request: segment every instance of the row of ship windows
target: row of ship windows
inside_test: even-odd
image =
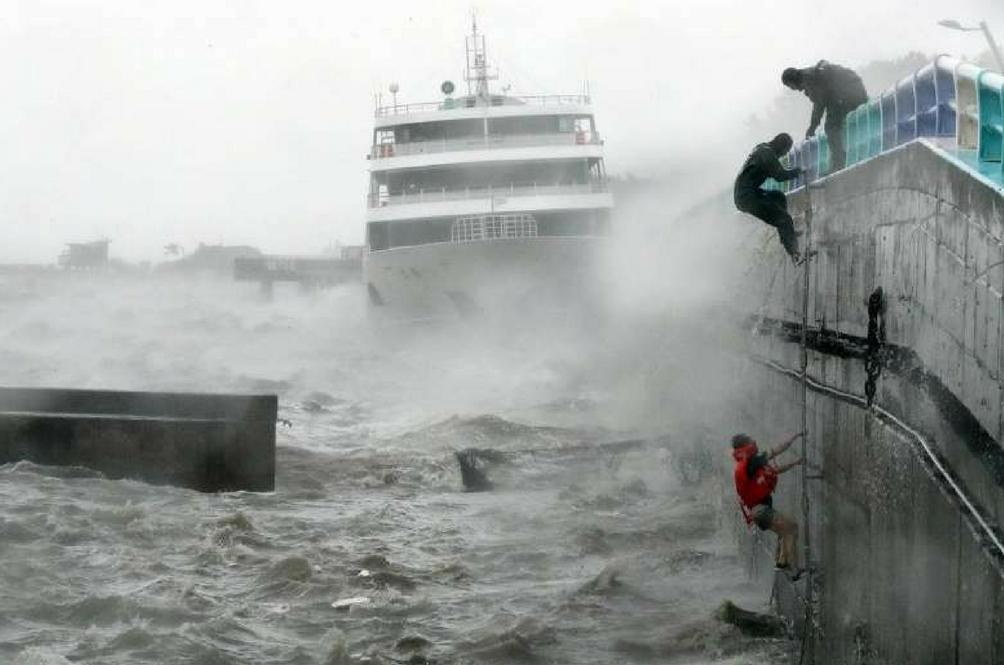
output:
[[[591,135],[595,133],[595,126],[592,116],[581,116],[557,115],[555,116],[539,116],[481,119],[462,119],[401,125],[390,128],[376,130],[374,143],[378,145],[395,143],[400,144],[474,138],[488,136],[518,136],[540,134],[584,134]]]
[[[597,210],[571,213],[551,213],[532,217],[524,216],[517,225],[509,220],[486,220],[481,226],[485,229],[478,238],[472,237],[470,230],[473,219],[467,218],[458,220],[452,219],[411,220],[400,222],[370,222],[367,227],[367,242],[371,251],[439,243],[459,242],[497,237],[556,237],[608,235],[610,226],[608,211]],[[504,233],[492,233],[491,228],[505,229]],[[464,227],[458,232],[457,224]]]
[[[466,188],[477,189],[493,186],[502,191],[512,186],[533,185],[587,184],[604,181],[603,162],[582,160],[559,160],[561,161],[466,164],[449,166],[432,169],[390,171],[374,173],[371,182],[371,194],[389,194],[394,195],[436,191],[458,191]]]

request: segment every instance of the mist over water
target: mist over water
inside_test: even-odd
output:
[[[22,663],[748,663],[779,662],[784,644],[750,640],[712,617],[724,598],[760,610],[767,600],[748,583],[721,520],[735,517],[713,479],[681,471],[690,461],[722,453],[723,434],[735,427],[722,360],[718,280],[704,280],[683,232],[659,269],[633,273],[635,289],[616,304],[614,322],[592,328],[481,327],[475,324],[378,325],[367,316],[363,290],[354,285],[312,294],[277,289],[274,302],[261,302],[255,287],[211,279],[48,275],[2,279],[0,306],[0,360],[5,385],[279,393],[280,417],[277,492],[209,495],[129,481],[112,481],[85,469],[47,468],[24,462],[0,467],[0,661]],[[505,460],[488,469],[495,491],[464,494],[454,452],[472,447],[500,452]],[[659,298],[665,280],[690,280],[673,303]],[[344,610],[331,603],[356,596],[369,601]],[[642,438],[638,447],[608,444]]]

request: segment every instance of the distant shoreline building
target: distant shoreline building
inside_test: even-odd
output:
[[[92,270],[106,268],[109,264],[109,239],[101,240],[83,243],[67,243],[67,248],[58,258],[59,267],[69,270]]]

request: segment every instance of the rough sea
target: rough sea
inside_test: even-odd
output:
[[[725,455],[733,419],[714,407],[714,351],[677,344],[702,332],[671,332],[673,316],[631,319],[601,330],[450,324],[386,324],[369,318],[358,284],[310,294],[277,287],[273,302],[262,301],[255,286],[214,279],[45,275],[0,278],[0,385],[278,393],[280,403],[276,492],[209,494],[110,478],[86,469],[45,467],[23,462],[0,466],[0,664],[363,664],[756,664],[784,662],[785,642],[748,638],[713,616],[724,599],[761,612],[768,602],[761,585],[750,584],[726,524],[736,516],[709,456]],[[487,473],[495,487],[491,492],[464,493],[455,452],[470,448],[491,451]]]

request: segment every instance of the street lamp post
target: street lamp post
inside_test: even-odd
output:
[[[999,71],[1004,74],[1004,60],[997,44],[985,21],[981,21],[977,27],[965,26],[961,25],[958,21],[945,19],[938,22],[939,25],[951,29],[967,32],[982,31],[990,47],[990,50],[994,57]]]

